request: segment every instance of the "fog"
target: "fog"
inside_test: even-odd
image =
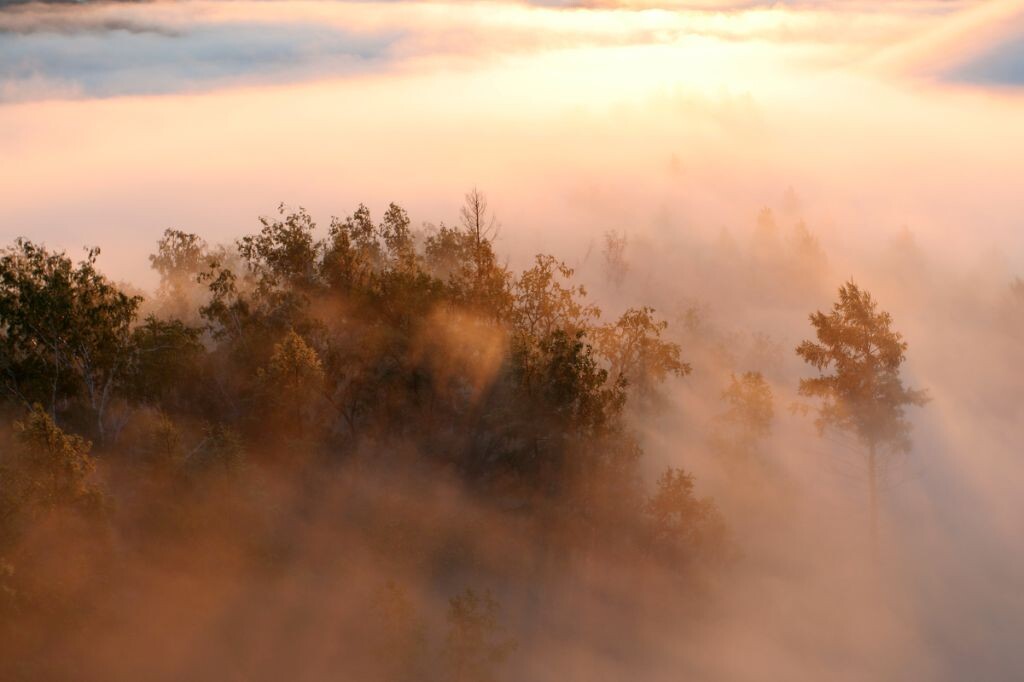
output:
[[[215,531],[180,575],[155,560],[133,562],[130,586],[111,591],[111,612],[141,595],[151,617],[64,644],[63,656],[82,656],[97,678],[324,679],[339,675],[337,640],[358,641],[356,608],[380,574],[396,576],[427,613],[458,590],[464,577],[495,585],[518,650],[504,671],[507,679],[884,680],[1021,679],[1024,657],[1017,642],[1024,627],[1024,468],[1019,457],[1024,429],[1024,296],[1014,278],[1024,275],[1024,66],[1024,2],[801,2],[787,3],[184,2],[23,4],[0,7],[0,242],[24,236],[79,258],[83,246],[101,246],[100,268],[114,279],[153,292],[159,281],[146,260],[166,227],[196,232],[213,245],[253,232],[279,203],[307,209],[321,227],[364,203],[379,217],[393,200],[407,209],[414,225],[456,222],[466,189],[481,187],[498,221],[495,252],[516,272],[546,252],[567,262],[607,317],[648,304],[662,316],[693,373],[668,379],[658,400],[626,409],[644,451],[642,477],[650,484],[666,465],[684,466],[721,510],[736,555],[693,580],[682,603],[656,607],[673,583],[641,561],[634,572],[595,560],[553,577],[539,532],[481,504],[445,474],[341,473],[277,531],[304,549],[306,573],[274,575],[259,598],[233,579],[249,570]],[[869,541],[864,466],[847,444],[818,434],[796,385],[814,372],[793,351],[814,333],[807,315],[831,308],[839,286],[851,279],[871,292],[909,344],[903,379],[932,399],[911,411],[913,449],[884,479],[877,549]],[[713,444],[729,376],[761,371],[774,395],[774,426],[755,462],[729,462]],[[481,391],[493,381],[496,341],[459,318],[432,321],[438,335],[423,346],[463,372],[468,361]],[[279,480],[258,483],[272,509],[296,507],[310,484],[284,466]],[[441,571],[425,557],[447,552],[453,536],[473,546],[480,563]],[[609,230],[625,235],[625,273],[618,285],[609,278],[603,253]],[[232,628],[244,623],[246,639],[225,650]],[[384,508],[401,521],[375,535]],[[190,585],[208,561],[213,579]]]

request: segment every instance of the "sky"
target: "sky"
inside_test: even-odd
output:
[[[229,241],[281,202],[305,206],[324,221],[363,202],[378,210],[395,199],[421,221],[451,220],[464,191],[475,184],[488,192],[507,227],[535,247],[576,225],[600,233],[601,222],[628,221],[643,230],[666,204],[702,228],[738,227],[791,186],[835,231],[824,237],[846,248],[849,234],[911,226],[935,249],[958,257],[1011,245],[1020,252],[1020,171],[1024,4],[915,0],[904,2],[507,3],[503,2],[185,2],[5,4],[0,12],[0,239],[25,234],[74,251],[87,243],[103,246],[111,266],[136,280],[150,277],[137,263],[165,227],[189,227]]]
[[[981,669],[984,679],[1021,679],[1024,663],[1015,641],[1024,621],[1022,470],[1017,457],[1022,433],[1024,325],[1009,333],[1008,285],[1024,268],[1024,0],[625,1],[447,2],[231,1],[23,3],[0,1],[0,244],[24,236],[73,253],[98,244],[105,272],[144,288],[156,283],[146,259],[164,228],[176,227],[228,244],[283,203],[307,208],[322,226],[365,203],[379,216],[391,200],[404,205],[415,222],[454,222],[464,193],[474,185],[485,192],[501,226],[497,249],[518,267],[538,252],[552,252],[588,273],[607,229],[628,233],[634,273],[629,293],[672,316],[694,301],[707,303],[721,335],[771,333],[788,358],[774,378],[782,411],[799,370],[792,355],[813,306],[827,307],[837,285],[850,277],[870,283],[911,343],[908,381],[929,389],[934,401],[915,418],[915,451],[925,466],[891,501],[885,617],[861,603],[865,588],[851,558],[860,547],[840,540],[860,488],[840,482],[796,449],[801,422],[784,416],[776,446],[806,494],[791,533],[766,532],[714,629],[682,648],[704,679],[764,679],[765,664],[794,679],[965,679]],[[805,219],[828,256],[827,287],[752,299],[763,283],[726,283],[727,254],[746,253],[762,206],[787,219]],[[704,405],[681,388],[673,399],[688,417],[647,423],[645,447],[657,458],[672,460]],[[707,463],[686,461],[728,510],[730,485]],[[830,648],[819,633],[832,631],[859,643],[855,648]],[[750,652],[748,669],[728,652],[741,644]],[[623,293],[608,292],[602,306],[628,305]],[[864,628],[884,633],[885,646],[860,635]]]

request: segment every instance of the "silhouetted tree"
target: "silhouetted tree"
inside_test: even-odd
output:
[[[900,376],[907,346],[901,334],[892,329],[892,319],[889,313],[877,310],[877,304],[870,294],[851,281],[840,287],[839,298],[829,313],[815,312],[809,317],[818,341],[805,340],[797,348],[796,353],[820,373],[817,377],[801,379],[799,389],[801,395],[820,399],[816,424],[820,432],[831,428],[851,435],[863,446],[868,476],[871,534],[874,542],[877,535],[877,500],[879,480],[890,458],[911,449],[910,424],[905,415],[905,407],[925,404],[928,399],[926,392],[905,387]]]

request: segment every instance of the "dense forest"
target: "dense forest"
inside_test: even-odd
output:
[[[472,191],[456,223],[416,227],[395,203],[376,222],[364,205],[322,230],[305,210],[284,208],[229,246],[209,245],[200,235],[168,229],[149,258],[160,288],[149,298],[109,279],[97,268],[98,248],[79,260],[23,238],[0,255],[0,370],[5,428],[0,445],[0,676],[4,679],[268,679],[455,680],[539,679],[550,665],[576,679],[604,679],[587,661],[595,641],[621,662],[648,661],[660,624],[687,622],[704,610],[713,585],[746,550],[727,516],[686,468],[644,464],[644,418],[673,419],[665,382],[684,380],[709,353],[682,343],[699,321],[696,308],[672,323],[643,302],[605,316],[567,264],[547,254],[514,272],[495,249],[496,224],[481,193]],[[832,309],[813,313],[795,356],[807,364],[793,407],[863,459],[872,529],[877,525],[877,487],[890,464],[911,449],[907,408],[927,402],[927,393],[904,386],[900,372],[908,345],[869,293],[850,280],[840,287]],[[744,478],[771,486],[764,449],[779,407],[761,370],[734,371],[718,389],[719,409],[712,419],[708,446]],[[626,235],[609,232],[601,255],[608,287],[619,288],[629,272]],[[797,246],[813,252],[817,244],[801,223]]]

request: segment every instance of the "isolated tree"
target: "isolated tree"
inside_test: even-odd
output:
[[[911,450],[910,424],[905,415],[906,406],[924,405],[928,399],[926,392],[905,387],[900,376],[900,369],[908,346],[900,333],[892,329],[892,319],[889,313],[877,310],[877,304],[869,293],[851,281],[840,287],[839,298],[829,313],[815,312],[809,317],[818,341],[804,340],[796,350],[797,354],[820,372],[818,377],[801,379],[799,389],[800,395],[820,399],[816,422],[819,431],[834,430],[853,436],[862,449],[866,464],[869,492],[870,526],[873,543],[877,543],[878,486],[893,457]]]
[[[489,213],[487,200],[484,194],[474,187],[465,196],[464,203],[460,210],[460,221],[463,228],[472,238],[474,250],[474,259],[476,264],[478,277],[482,276],[487,265],[485,244],[491,244],[496,237],[498,229],[496,217]]]

